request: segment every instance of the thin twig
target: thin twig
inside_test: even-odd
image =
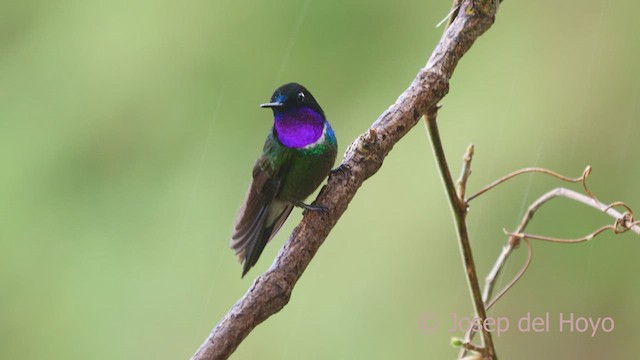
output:
[[[467,343],[462,343],[462,345],[461,346],[468,351],[472,351],[482,354],[483,350],[483,349],[470,342],[465,342]]]
[[[472,172],[471,169],[471,162],[473,158],[474,152],[474,145],[470,144],[467,149],[463,158],[463,165],[460,176],[457,182],[457,191],[458,197],[462,203],[466,202],[465,201],[465,196],[467,183],[470,176]],[[467,204],[463,204],[466,213],[467,208]]]
[[[587,165],[587,167],[581,176],[577,178],[570,178],[559,174],[550,170],[544,168],[534,167],[530,168],[526,168],[514,171],[498,179],[471,196],[467,199],[467,203],[499,185],[519,175],[527,173],[536,172],[543,173],[567,182],[573,183],[577,183],[579,182],[583,183],[583,186],[587,192],[591,195],[586,187],[585,180],[591,171],[591,167]]]
[[[591,207],[607,214],[617,220],[625,220],[622,226],[636,232],[640,236],[640,228],[634,223],[633,218],[625,219],[624,214],[619,212],[609,205],[603,203],[593,198],[565,188],[560,187],[552,190],[543,195],[531,204],[514,233],[522,233],[533,217],[536,211],[546,202],[556,197],[564,197]],[[519,237],[517,236],[511,236],[508,241],[517,244]]]
[[[473,257],[466,224],[466,205],[461,197],[456,193],[456,189],[447,163],[439,132],[437,125],[437,107],[434,107],[425,114],[425,122],[445,188],[449,199],[454,217],[458,235],[460,247],[467,277],[468,283],[476,314],[480,322],[484,322],[487,317]],[[490,359],[496,359],[496,355],[494,346],[490,331],[484,325],[482,328],[484,348],[482,353]]]
[[[350,145],[346,152],[339,171],[330,176],[327,184],[315,201],[329,209],[328,213],[305,212],[303,218],[280,251],[269,270],[257,278],[246,293],[229,311],[214,328],[192,358],[198,360],[227,359],[254,328],[287,305],[296,284],[315,254],[339,219],[363,182],[375,174],[382,165],[384,159],[394,146],[420,119],[426,110],[436,105],[448,92],[450,79],[459,61],[474,43],[494,22],[497,6],[496,2],[483,0],[464,0],[456,17],[441,38],[424,68],[420,70],[411,85],[371,126]]]
[[[525,242],[527,246],[527,258],[524,264],[509,284],[508,284],[490,301],[488,301],[488,298],[491,295],[490,292],[483,293],[483,299],[485,302],[487,310],[491,308],[497,301],[513,287],[524,274],[528,268],[531,263],[533,255],[533,251],[531,243],[528,238],[524,238]],[[485,290],[489,287],[485,285]],[[485,299],[486,294],[487,298]]]
[[[616,225],[606,225],[601,227],[589,234],[585,236],[579,238],[571,239],[565,239],[540,235],[524,233],[513,233],[509,232],[505,229],[503,229],[505,234],[512,237],[516,237],[522,239],[530,239],[550,242],[559,243],[578,243],[587,241],[591,240],[604,231],[609,230],[616,231]]]
[[[596,200],[583,181],[583,185],[589,196],[562,187],[554,189],[542,195],[530,205],[514,233],[510,233],[507,243],[503,248],[490,272],[486,278],[482,297],[487,309],[491,308],[524,274],[531,261],[532,255],[532,248],[528,239],[535,239],[569,243],[589,240],[608,228],[618,234],[630,230],[640,236],[640,221],[633,221],[633,212],[627,205],[621,202],[616,202],[608,205]],[[563,197],[583,204],[605,213],[615,219],[615,225],[607,225],[580,239],[565,239],[547,238],[523,233],[537,211],[546,203],[556,197]],[[524,239],[528,248],[528,256],[522,268],[509,284],[502,289],[496,297],[489,301],[495,287],[497,280],[509,257],[519,244],[520,239]],[[474,332],[470,329],[464,339],[468,342],[473,339]],[[614,209],[613,206],[623,206],[628,212],[621,213]],[[589,167],[588,167],[581,178],[587,178]]]
[[[522,233],[532,219],[535,213],[539,210],[542,205],[556,197],[562,197],[579,202],[603,212],[612,217],[617,221],[622,220],[626,221],[622,225],[640,236],[640,227],[630,219],[625,219],[625,215],[611,208],[610,206],[595,200],[592,198],[579,193],[572,190],[560,187],[552,190],[542,195],[531,204],[524,215],[520,223],[503,248],[503,250],[486,278],[483,299],[487,303],[493,291],[499,274],[506,263],[510,254],[518,245],[521,238],[518,234]],[[604,227],[609,229],[610,225]]]
[[[446,22],[446,25],[445,29],[448,27],[456,16],[459,9],[459,0],[454,0],[452,7],[450,11],[435,27],[437,28],[439,27]]]

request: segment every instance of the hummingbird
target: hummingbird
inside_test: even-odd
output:
[[[337,142],[334,132],[321,107],[309,91],[299,83],[288,83],[276,89],[268,103],[261,104],[260,108],[269,108],[273,110],[274,124],[266,139],[261,156],[257,160],[253,168],[252,179],[242,205],[238,212],[230,244],[243,267],[242,278],[254,266],[266,245],[275,235],[284,223],[294,207],[300,207],[312,211],[327,211],[323,206],[309,205],[303,202],[324,180],[330,173],[337,154]]]

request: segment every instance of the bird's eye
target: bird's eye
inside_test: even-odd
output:
[[[297,94],[297,98],[296,99],[298,103],[302,103],[305,99],[305,96],[303,92],[301,92]]]

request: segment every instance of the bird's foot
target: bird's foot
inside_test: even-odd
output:
[[[343,177],[347,177],[349,172],[351,171],[351,167],[348,165],[343,163],[338,167],[330,171],[331,174],[339,174],[343,176]]]
[[[328,213],[329,211],[330,210],[326,207],[321,205],[312,205],[306,204],[301,201],[297,201],[293,202],[294,206],[302,208],[305,210],[312,211],[316,211],[324,213]]]

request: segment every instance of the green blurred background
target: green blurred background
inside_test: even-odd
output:
[[[301,214],[296,210],[245,280],[228,243],[234,219],[271,122],[271,113],[258,108],[279,84],[295,80],[307,86],[322,104],[339,138],[340,152],[398,97],[425,63],[443,30],[434,27],[449,11],[450,1],[146,1],[4,1],[0,6],[0,357],[4,359],[177,359],[190,357],[219,319],[269,265]],[[592,164],[591,188],[605,202],[623,200],[640,210],[638,155],[640,80],[637,1],[542,1],[504,1],[495,24],[459,63],[440,114],[441,134],[456,176],[467,143],[476,144],[471,191],[516,168],[540,165],[573,177]],[[394,149],[379,172],[366,182],[305,273],[286,308],[253,331],[234,354],[234,359],[380,359],[455,358],[447,326],[452,312],[467,317],[472,311],[449,210],[423,126],[418,124]],[[631,359],[640,348],[636,341],[640,294],[636,285],[638,237],[630,233],[616,237],[607,233],[588,243],[573,245],[534,243],[534,261],[526,275],[490,313],[511,318],[511,330],[495,340],[501,359],[569,359]],[[505,241],[501,228],[514,229],[528,203],[559,183],[539,175],[527,175],[472,203],[469,225],[480,276],[485,277]],[[548,235],[579,237],[611,220],[589,208],[558,200],[539,213],[529,231]],[[558,333],[558,314],[614,318],[615,330],[610,333]],[[515,330],[515,321],[530,312],[535,316],[551,313],[551,333],[528,334]],[[523,249],[514,255],[501,286],[518,270],[525,256]],[[428,332],[421,320],[435,317],[441,324]]]

